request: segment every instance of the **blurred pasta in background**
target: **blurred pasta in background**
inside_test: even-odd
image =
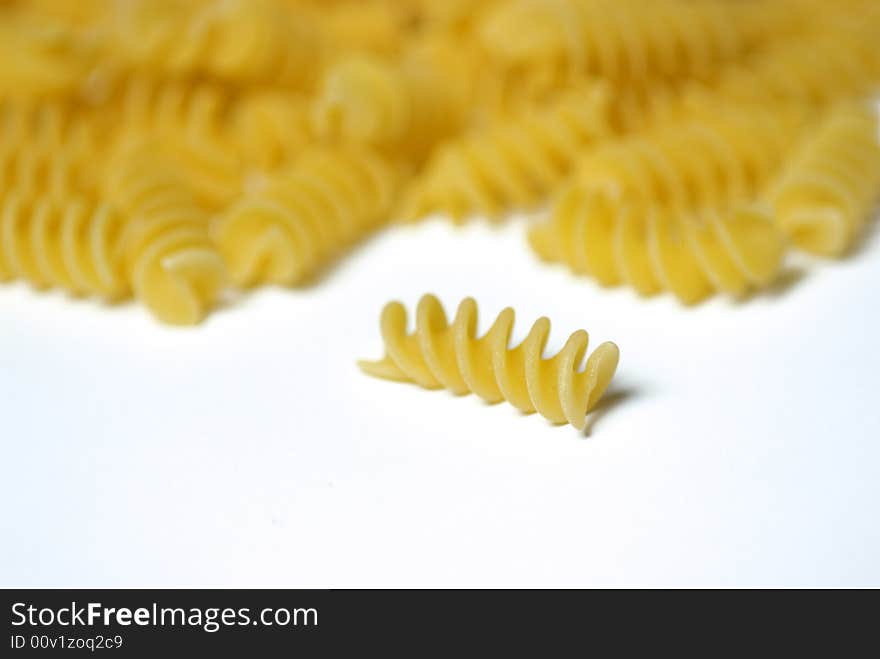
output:
[[[608,285],[627,284],[643,296],[668,291],[689,305],[717,292],[740,296],[773,283],[791,248],[826,257],[842,257],[857,243],[880,194],[880,150],[875,95],[880,84],[880,3],[872,0],[249,0],[0,0],[0,277],[109,301],[138,300],[161,322],[196,325],[232,291],[267,284],[304,287],[362,239],[398,221],[414,222],[428,216],[499,221],[517,211],[538,212],[526,233],[537,256]]]

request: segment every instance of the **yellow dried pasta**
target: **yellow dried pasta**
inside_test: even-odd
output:
[[[741,55],[761,31],[757,22],[738,3],[682,0],[654,0],[647,2],[636,0],[510,0],[488,14],[480,30],[482,43],[496,58],[513,66],[550,66],[574,73],[585,72],[599,74],[610,80],[624,80],[640,84],[654,77],[705,76],[720,64]]]
[[[412,121],[419,117],[414,107],[415,100],[409,88],[409,82],[396,67],[375,57],[360,55],[341,61],[330,69],[325,77],[314,108],[314,122],[317,134],[370,144],[380,144],[400,141],[409,131]]]
[[[588,346],[588,335],[583,329],[573,334],[559,353],[548,360],[543,357],[550,333],[550,321],[546,318],[538,319],[521,345],[514,347],[510,346],[515,312],[509,308],[502,311],[484,337],[477,337],[477,304],[469,297],[459,305],[454,321],[450,323],[440,302],[433,295],[425,295],[417,306],[415,332],[408,334],[406,308],[398,302],[389,303],[382,312],[380,323],[386,354],[382,361],[359,361],[360,368],[369,375],[396,381],[411,382],[428,389],[446,389],[457,395],[473,393],[490,403],[506,401],[527,415],[537,412],[555,424],[570,424],[580,430],[585,429],[587,413],[593,409],[609,385],[619,363],[619,350],[614,343],[603,343],[584,361]]]
[[[0,6],[0,95],[50,97],[73,91],[88,73],[97,56],[97,46],[93,39],[77,26],[63,23],[49,18],[36,16],[23,11],[4,11]]]
[[[76,188],[75,181],[79,169],[68,155],[56,153],[48,154],[39,150],[22,152],[0,152],[0,199],[13,192],[30,199],[43,195],[65,194]]]
[[[551,221],[532,229],[528,237],[532,247],[543,260],[565,263],[575,273],[590,276],[605,286],[627,284],[643,296],[651,296],[668,289],[682,304],[694,304],[719,291],[737,298],[773,282],[781,269],[785,252],[785,240],[775,226],[770,213],[759,206],[741,203],[724,210],[708,209],[676,212],[671,209],[632,201],[610,200],[605,193],[576,188],[567,190],[555,204]]]
[[[95,126],[65,105],[8,101],[0,107],[0,253],[0,279],[25,279],[38,288],[59,287],[74,293],[114,298],[124,294],[110,256],[112,236],[118,226],[118,215],[104,203],[92,199],[101,173],[92,163],[98,148]]]
[[[0,199],[11,191],[30,199],[43,195],[64,195],[77,190],[89,189],[94,183],[96,173],[88,167],[93,156],[96,142],[92,126],[87,122],[75,120],[65,108],[55,105],[34,107],[16,105],[0,109],[4,126],[0,124]]]
[[[312,22],[320,28],[321,37],[332,50],[339,52],[356,52],[387,55],[393,55],[401,49],[405,34],[403,29],[408,20],[407,15],[391,3],[366,3],[361,0],[346,0],[341,2],[327,3],[319,3],[313,10]]]
[[[302,283],[314,275],[345,247],[380,227],[387,219],[394,198],[398,173],[393,165],[380,156],[367,150],[347,148],[327,148],[303,155],[290,170],[270,178],[261,189],[246,195],[218,218],[213,227],[213,236],[229,267],[232,278],[240,287],[264,283],[291,285]]]
[[[233,101],[231,93],[222,85],[188,78],[161,77],[142,74],[127,74],[105,82],[100,92],[95,91],[90,101],[101,118],[116,129],[130,135],[136,132],[145,133],[156,133],[175,138],[186,135],[201,135],[217,133],[221,130]]]
[[[429,33],[444,32],[451,33],[459,36],[470,31],[488,10],[501,1],[499,0],[443,0],[439,2],[432,0],[384,0],[385,5],[392,5],[399,10],[403,10],[411,24],[417,26],[420,31]]]
[[[121,216],[109,204],[91,201],[85,197],[47,197],[27,199],[14,193],[6,196],[0,206],[0,280],[4,277],[27,280],[37,288],[60,288],[77,295],[99,296],[109,300],[119,299],[127,295],[128,285],[121,270],[119,255],[119,239],[122,225]]]
[[[238,144],[227,135],[233,99],[228,91],[218,85],[179,79],[158,80],[144,77],[131,77],[123,82],[117,93],[119,98],[106,107],[117,109],[117,131],[129,138],[133,135],[149,136],[157,145],[161,143],[164,157],[172,159],[180,175],[202,203],[213,209],[222,208],[240,194],[244,172],[244,166]]]
[[[260,90],[239,98],[231,113],[230,127],[244,166],[254,173],[269,173],[291,164],[299,153],[315,142],[311,118],[312,102],[310,97],[300,93],[277,90]]]
[[[776,172],[802,130],[805,115],[796,108],[778,108],[772,112],[744,106],[737,111],[727,110],[659,128],[652,132],[601,145],[578,163],[575,185],[604,192],[614,199],[635,199],[679,210],[726,207],[735,202],[754,200]]]
[[[606,91],[600,84],[565,94],[549,107],[499,120],[485,129],[441,146],[408,192],[402,211],[404,218],[415,219],[437,212],[447,213],[457,221],[477,213],[496,218],[512,207],[530,207],[536,204],[568,175],[574,162],[588,149],[610,133],[607,110],[608,98]]]
[[[781,266],[785,234],[814,252],[841,255],[856,237],[875,194],[872,150],[860,147],[855,120],[817,126],[809,122],[842,102],[861,102],[876,92],[880,78],[880,4],[869,0],[378,0],[0,0],[0,277],[114,299],[135,295],[161,319],[183,324],[198,322],[220,297],[225,267],[239,286],[307,283],[343,249],[390,221],[444,213],[457,222],[475,214],[498,218],[556,199],[549,220],[532,228],[530,242],[543,259],[566,263],[606,284],[627,283],[646,294],[668,289],[688,303],[720,290],[740,296],[769,282]]]
[[[92,29],[103,24],[102,19],[112,11],[116,0],[11,0],[11,4],[16,7],[27,11],[27,13],[43,20],[50,19],[54,22],[65,25],[82,27]]]
[[[782,264],[785,245],[768,212],[755,205],[781,164],[801,125],[797,113],[792,117],[754,110],[744,115],[720,116],[687,123],[601,147],[582,162],[576,180],[558,196],[548,220],[530,229],[529,242],[542,259],[565,263],[576,272],[592,276],[605,285],[631,284],[637,291],[648,296],[668,288],[684,303],[695,303],[717,290],[741,297],[751,288],[764,286],[774,279]]]
[[[120,4],[113,29],[112,53],[135,67],[147,68],[170,75],[205,75],[236,82],[275,82],[290,86],[307,87],[313,83],[323,61],[323,47],[307,14],[291,10],[285,11],[276,3],[266,0],[240,0],[180,2],[176,0],[132,0]]]
[[[104,187],[105,197],[123,214],[124,222],[119,241],[123,271],[134,294],[161,321],[176,325],[192,325],[201,321],[218,300],[225,281],[225,267],[222,257],[210,240],[208,225],[210,217],[180,177],[174,175],[174,166],[160,157],[160,151],[148,144],[135,143],[120,148]]]
[[[798,102],[808,105],[821,107],[842,98],[863,97],[880,88],[880,55],[866,33],[860,36],[849,33],[824,32],[783,42],[756,54],[753,58],[727,70],[707,89],[698,89],[685,94],[683,101],[684,107],[696,105],[704,107],[726,103],[759,102]],[[842,48],[841,41],[845,38],[846,46]]]
[[[780,227],[798,247],[815,254],[826,256],[840,256],[853,244],[870,215],[880,194],[880,125],[876,110],[862,104],[847,104],[833,110],[815,132],[808,134],[783,173],[772,194],[776,221]]]
[[[828,5],[810,0],[793,0],[787,14],[794,14],[790,20],[802,25],[764,43],[744,58],[722,68],[710,80],[661,81],[644,88],[627,86],[621,90],[614,108],[616,123],[626,132],[702,114],[710,114],[721,108],[746,104],[769,106],[797,104],[820,109],[843,99],[868,97],[880,88],[880,55],[875,46],[875,36],[880,27],[880,9],[875,3],[853,0],[848,12],[838,4]]]
[[[437,44],[430,48],[410,53],[394,63],[372,56],[362,54],[343,59],[327,71],[314,105],[313,118],[316,134],[343,142],[393,150],[418,161],[440,140],[450,137],[461,129],[467,110],[467,88],[469,84],[467,62],[450,46]]]

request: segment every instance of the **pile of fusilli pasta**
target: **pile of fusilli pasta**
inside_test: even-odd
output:
[[[880,194],[880,145],[872,96],[880,82],[880,3],[872,0],[246,0],[0,0],[0,280],[19,280],[113,301],[135,298],[165,323],[188,325],[201,321],[228,291],[267,284],[305,285],[362,238],[394,221],[414,221],[432,215],[499,218],[514,210],[547,208],[528,230],[529,242],[540,259],[563,264],[606,285],[628,284],[644,296],[667,290],[687,304],[719,291],[738,296],[774,281],[791,246],[822,256],[842,256],[857,240]]]

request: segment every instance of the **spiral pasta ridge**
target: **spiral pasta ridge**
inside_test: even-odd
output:
[[[433,33],[446,33],[458,36],[470,33],[486,12],[504,0],[444,0],[438,3],[431,0],[383,0],[388,4],[392,4],[397,10],[404,9],[407,22],[419,26],[424,32]]]
[[[97,296],[110,300],[120,299],[126,295],[128,287],[121,269],[119,242],[122,226],[121,216],[109,204],[92,201],[85,197],[56,198],[51,196],[33,199],[14,193],[5,196],[0,208],[0,277],[26,280],[38,288],[59,288],[77,295]]]
[[[840,47],[840,35],[822,34],[787,40],[758,53],[751,59],[726,71],[712,84],[705,88],[697,88],[684,94],[682,104],[684,108],[717,106],[719,102],[732,103],[753,102],[765,104],[769,102],[798,102],[821,108],[842,98],[862,97],[875,91],[880,87],[880,58],[869,34],[848,34],[847,47]]]
[[[0,151],[0,199],[4,198],[12,190],[27,198],[32,198],[41,194],[64,194],[76,188],[80,173],[79,162],[74,154],[61,152],[53,153],[38,149],[19,151]]]
[[[416,327],[412,334],[407,333],[407,312],[402,304],[393,301],[383,309],[380,323],[387,356],[377,362],[359,362],[363,371],[376,377],[414,383],[429,389],[444,388],[458,395],[473,393],[490,403],[506,401],[527,414],[537,412],[555,424],[568,423],[580,430],[584,429],[588,412],[596,405],[612,379],[619,361],[619,349],[611,342],[602,344],[584,361],[588,346],[588,334],[582,330],[573,334],[559,353],[548,360],[543,357],[550,333],[550,321],[546,318],[538,319],[521,345],[510,347],[514,318],[513,309],[504,309],[483,337],[477,337],[477,304],[468,297],[459,306],[454,320],[450,324],[439,299],[427,294],[419,302],[416,313]]]
[[[48,19],[55,23],[75,27],[87,27],[101,24],[101,20],[111,7],[115,0],[27,0],[26,5],[29,14],[44,20]]]
[[[389,3],[365,3],[358,0],[346,0],[333,3],[322,2],[310,14],[315,25],[319,26],[321,39],[335,49],[376,54],[391,55],[399,51],[402,46],[403,37],[402,30],[410,19],[400,8],[398,0],[393,0]]]
[[[13,9],[0,18],[0,95],[30,95],[40,97],[55,97],[74,91],[93,65],[97,54],[96,45],[86,32],[78,26],[69,24],[47,15],[39,15],[31,11]]]
[[[768,285],[780,270],[785,246],[768,213],[756,203],[781,165],[788,148],[799,132],[800,120],[751,113],[748,121],[728,116],[681,124],[650,135],[628,138],[597,149],[581,163],[576,180],[564,189],[554,204],[549,218],[529,231],[530,246],[545,260],[566,263],[573,271],[594,277],[603,285],[631,284],[640,294],[651,295],[668,288],[685,304],[696,303],[717,290],[740,297],[752,288]]]
[[[49,193],[62,194],[92,185],[98,173],[86,166],[98,148],[93,124],[77,116],[68,108],[59,103],[36,106],[26,103],[14,102],[0,105],[0,198],[8,191],[14,191],[26,197]]]
[[[646,297],[669,289],[683,304],[696,304],[717,291],[740,298],[751,290],[767,286],[777,277],[783,261],[786,243],[773,223],[771,214],[760,206],[743,203],[724,210],[680,211],[633,201],[610,200],[606,194],[575,187],[566,191],[555,204],[551,220],[532,229],[528,237],[532,248],[544,260],[566,264],[575,273],[593,277],[604,286],[627,284]]]
[[[244,166],[239,148],[234,139],[227,134],[233,102],[230,94],[217,85],[180,79],[160,80],[143,76],[131,76],[119,82],[116,88],[109,92],[113,98],[111,106],[119,109],[114,117],[106,117],[109,124],[114,126],[118,141],[130,141],[149,136],[160,146],[164,157],[174,160],[180,174],[202,202],[216,209],[226,205],[240,192]]]
[[[680,211],[726,207],[735,202],[755,199],[780,166],[788,150],[796,141],[806,118],[803,112],[781,108],[772,113],[744,107],[742,113],[721,112],[665,126],[645,135],[638,135],[603,144],[581,159],[577,167],[574,185],[606,193],[612,198],[649,202]]]
[[[503,4],[487,16],[481,29],[482,42],[491,53],[502,61],[523,64],[550,64],[572,71],[599,74],[612,80],[642,83],[652,75],[661,77],[704,76],[720,64],[742,54],[760,31],[757,21],[751,20],[731,2],[690,2],[686,0],[655,0],[651,2],[632,0],[514,0]]]
[[[855,105],[880,92],[880,3],[876,0],[450,0],[0,0],[0,277],[102,298],[137,297],[158,317],[180,324],[197,323],[220,298],[222,285],[308,285],[351,246],[391,221],[445,215],[457,223],[476,215],[494,221],[515,213],[533,214],[549,201],[549,218],[530,226],[529,241],[542,259],[567,265],[608,285],[629,284],[646,295],[668,290],[687,303],[720,291],[741,297],[773,280],[788,244],[825,256],[843,256],[854,244],[871,212],[877,188],[873,120]]]
[[[532,207],[569,173],[574,162],[593,144],[609,134],[606,89],[600,85],[587,90],[566,94],[547,110],[522,114],[500,121],[481,132],[455,141],[440,150],[413,184],[405,200],[403,214],[405,218],[416,219],[435,212],[447,213],[458,221],[476,213],[496,217],[512,206]]]
[[[367,150],[328,148],[303,155],[290,170],[272,177],[261,190],[248,194],[219,218],[213,227],[213,235],[229,266],[231,275],[237,284],[247,286],[263,283],[290,285],[301,283],[314,274],[341,250],[387,221],[394,195],[396,168],[382,157]]]
[[[314,120],[318,134],[339,136],[358,142],[374,144],[400,141],[414,117],[408,82],[395,67],[377,58],[361,55],[345,59],[330,69],[325,76],[322,89],[315,103]]]
[[[134,294],[163,322],[179,325],[191,325],[200,322],[217,301],[225,278],[225,267],[221,256],[210,240],[208,228],[209,216],[180,177],[174,174],[174,168],[157,156],[155,150],[139,145],[127,147],[120,152],[104,191],[107,198],[123,214],[124,222],[120,237],[121,260],[123,271]]]
[[[860,104],[846,104],[832,111],[816,132],[804,138],[800,147],[784,171],[772,194],[776,222],[795,244],[806,251],[825,256],[840,256],[851,246],[870,215],[880,194],[880,124],[875,110]]]
[[[374,147],[391,147],[407,152],[417,161],[440,140],[453,134],[461,127],[466,109],[467,65],[451,47],[435,46],[401,56],[401,62],[392,64],[377,57],[362,54],[345,58],[329,69],[324,78],[322,88],[315,102],[313,117],[317,134],[356,144],[364,144]]]
[[[310,98],[304,95],[280,91],[264,91],[249,95],[238,102],[231,112],[230,123],[236,146],[245,167],[262,172],[271,172],[293,163],[296,155],[310,144],[313,138]]]
[[[116,18],[114,48],[119,55],[134,66],[147,67],[174,75],[203,75],[239,82],[274,82],[301,87],[312,85],[322,59],[321,48],[308,17],[300,12],[286,12],[273,3],[262,0],[232,0],[225,2],[185,2],[146,0],[136,0],[121,4]]]
[[[100,83],[102,88],[93,90],[91,101],[113,109],[114,114],[106,118],[117,125],[119,130],[131,132],[151,132],[177,136],[212,134],[222,129],[232,102],[231,94],[221,86],[203,81],[195,81],[185,78],[162,79],[147,75],[125,75],[118,79],[113,79],[110,73],[111,78]]]

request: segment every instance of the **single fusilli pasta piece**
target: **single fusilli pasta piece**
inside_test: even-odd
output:
[[[876,111],[866,105],[844,105],[832,111],[816,131],[805,136],[800,147],[786,168],[772,194],[776,220],[780,227],[798,247],[815,254],[827,256],[840,256],[851,246],[873,211],[880,192],[880,127]]]
[[[559,353],[550,359],[543,358],[550,331],[550,321],[546,318],[539,319],[520,346],[510,347],[515,312],[510,308],[503,310],[484,337],[477,337],[477,305],[470,297],[461,303],[453,322],[449,323],[442,305],[434,296],[426,295],[418,303],[415,332],[408,334],[406,310],[402,304],[393,301],[383,309],[380,325],[387,355],[378,362],[360,362],[360,366],[367,374],[386,379],[415,383],[429,389],[446,389],[458,395],[473,393],[491,403],[507,401],[525,414],[537,412],[555,424],[570,424],[581,431],[586,427],[586,415],[596,404],[610,383],[619,362],[619,350],[614,343],[603,343],[584,361],[588,346],[588,334],[582,330],[573,334]]]
[[[186,184],[175,172],[174,166],[160,156],[162,150],[147,144],[122,147],[112,163],[104,188],[105,197],[123,214],[124,224],[119,240],[123,271],[136,298],[144,303],[155,316],[164,322],[177,325],[191,325],[200,322],[217,301],[225,278],[225,269],[221,256],[211,242],[208,231],[209,216]]]
[[[304,154],[290,170],[270,178],[261,189],[248,194],[219,217],[213,228],[213,236],[227,263],[234,281],[242,286],[270,283],[293,285],[306,281],[336,256],[341,250],[387,222],[394,199],[398,177],[396,168],[385,159],[369,151],[350,148],[327,148]]]
[[[441,146],[412,186],[404,202],[403,215],[405,219],[417,219],[436,212],[445,213],[458,221],[477,213],[496,218],[512,207],[529,208],[539,202],[570,173],[573,163],[596,142],[609,134],[606,90],[597,84],[587,89],[566,93],[549,107],[499,120],[483,130]]]

